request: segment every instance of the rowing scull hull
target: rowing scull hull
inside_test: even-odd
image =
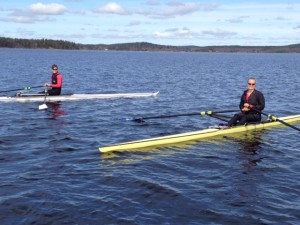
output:
[[[282,123],[275,121],[269,121],[264,123],[256,124],[249,124],[246,126],[237,126],[230,128],[222,129],[210,128],[198,131],[166,136],[159,137],[129,142],[126,142],[104,147],[100,147],[99,151],[103,153],[107,152],[116,151],[120,151],[153,147],[168,145],[174,145],[179,143],[198,140],[212,137],[225,135],[237,133],[264,129],[274,127],[282,125]],[[296,115],[278,118],[279,119],[284,121],[287,123],[291,123],[300,122],[300,114]]]
[[[157,96],[159,92],[154,92],[150,93],[131,93],[111,94],[72,94],[68,95],[48,96],[46,98],[46,102],[51,102],[70,101],[82,100],[101,99],[108,99],[129,98],[135,98],[152,97]],[[25,96],[20,96],[4,97],[0,97],[0,102],[44,102],[45,95],[27,95]]]

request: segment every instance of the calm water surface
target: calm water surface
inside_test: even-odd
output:
[[[128,120],[135,117],[185,113],[209,110],[237,109],[240,96],[245,88],[248,76],[252,75],[257,78],[257,89],[264,92],[267,103],[265,112],[281,116],[299,114],[300,54],[229,54],[118,52],[37,50],[0,49],[0,62],[1,91],[27,86],[36,86],[49,81],[52,63],[57,63],[64,77],[64,93],[116,93],[161,91],[157,98],[80,101],[48,105],[48,111],[38,111],[39,103],[1,103],[0,144],[0,218],[1,224],[280,224],[299,224],[300,212],[300,155],[299,132],[286,127],[213,139],[177,146],[141,151],[99,154],[98,147],[120,142],[202,129],[220,122],[208,117],[182,117],[149,121],[141,125]]]

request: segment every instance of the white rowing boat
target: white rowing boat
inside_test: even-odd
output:
[[[114,151],[123,151],[135,149],[141,149],[145,148],[162,146],[169,145],[176,145],[176,144],[190,141],[194,141],[202,139],[209,138],[217,136],[227,135],[237,133],[264,129],[278,126],[282,126],[282,120],[286,123],[293,123],[300,122],[300,114],[296,115],[278,118],[278,121],[266,121],[261,123],[238,126],[222,129],[214,128],[210,128],[197,131],[173,135],[159,137],[121,143],[109,146],[100,147],[99,151],[104,153]]]
[[[135,93],[105,94],[64,94],[56,96],[47,96],[46,98],[46,102],[51,102],[70,101],[82,100],[101,99],[108,99],[129,98],[138,98],[149,97],[153,97],[157,96],[159,92],[157,91],[158,92],[144,93]],[[24,94],[20,96],[2,97],[0,97],[0,102],[44,102],[45,96],[44,94]]]

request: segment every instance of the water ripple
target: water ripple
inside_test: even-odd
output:
[[[299,167],[300,149],[297,131],[284,127],[243,134],[231,135],[205,140],[144,150],[99,154],[98,147],[120,142],[198,130],[220,122],[214,118],[197,116],[150,120],[142,124],[134,123],[129,118],[236,108],[247,78],[251,74],[258,78],[258,88],[265,93],[267,105],[265,111],[279,116],[299,114],[298,97],[300,56],[293,54],[233,54],[118,52],[0,49],[1,67],[0,75],[7,89],[45,83],[49,78],[49,63],[55,58],[64,76],[64,93],[113,93],[161,91],[157,98],[84,101],[49,104],[47,112],[38,110],[38,103],[1,103],[0,146],[1,175],[0,186],[0,221],[4,224],[239,224],[298,224],[300,208],[298,203],[300,192]],[[77,70],[84,71],[84,84]],[[28,65],[35,65],[35,74]],[[270,82],[272,76],[277,82]]]

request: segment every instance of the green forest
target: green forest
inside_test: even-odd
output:
[[[54,49],[77,50],[99,50],[106,51],[110,50],[117,51],[157,51],[180,52],[229,52],[233,53],[237,52],[252,53],[300,53],[300,44],[296,44],[283,46],[241,46],[237,45],[231,46],[208,46],[204,47],[194,46],[181,46],[159,45],[146,42],[134,42],[130,43],[110,44],[109,45],[103,44],[80,44],[68,41],[62,40],[40,39],[23,39],[0,37],[0,48],[15,48],[38,49]]]

